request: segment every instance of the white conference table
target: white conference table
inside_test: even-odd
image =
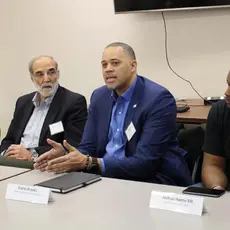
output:
[[[183,188],[177,187],[128,181],[104,178],[100,181],[88,186],[74,191],[67,194],[60,194],[52,193],[55,201],[45,205],[41,205],[23,202],[9,200],[5,200],[5,195],[7,183],[17,183],[31,185],[42,181],[51,178],[53,174],[43,173],[35,170],[4,181],[0,182],[0,223],[1,229],[13,230],[14,229],[31,229],[35,230],[48,229],[62,230],[77,229],[81,229],[86,230],[90,229],[101,230],[165,230],[171,229],[182,230],[229,230],[229,226],[230,192],[219,198],[205,198],[205,204],[207,211],[202,217],[149,208],[150,195],[152,190],[157,190],[171,192],[181,192]]]
[[[11,177],[16,176],[20,174],[26,172],[31,170],[20,168],[13,167],[1,166],[0,164],[0,181],[4,180]]]

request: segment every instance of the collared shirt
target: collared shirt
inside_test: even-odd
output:
[[[109,129],[108,138],[108,143],[106,147],[106,154],[113,155],[118,158],[121,158],[125,156],[125,146],[124,131],[123,131],[125,119],[129,104],[133,94],[137,79],[135,79],[135,80],[132,84],[122,95],[118,96],[117,96],[115,91],[113,91],[111,95],[111,99],[115,101],[112,111],[112,115]],[[106,171],[105,170],[105,167],[103,159],[101,159],[102,165],[102,172]]]
[[[19,143],[25,147],[25,148],[30,149],[35,148],[39,146],[39,141],[42,128],[47,114],[53,99],[56,93],[57,89],[56,89],[54,93],[50,97],[46,98],[43,102],[40,102],[40,96],[38,92],[37,92],[32,100],[32,104],[33,103],[35,107],[33,112],[27,124],[22,137],[21,139],[21,143]]]

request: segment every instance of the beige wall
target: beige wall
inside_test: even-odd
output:
[[[1,66],[0,77],[1,81],[0,100],[1,107],[0,118],[0,126],[5,134],[10,122],[17,97],[34,89],[28,75],[27,64],[32,57],[42,54],[48,54],[54,56],[59,63],[61,74],[60,83],[73,90],[84,94],[88,99],[93,89],[103,84],[100,66],[101,54],[104,46],[113,41],[123,41],[128,43],[135,49],[139,64],[139,73],[169,88],[175,97],[197,97],[188,84],[177,78],[168,68],[165,60],[163,23],[160,13],[131,14],[127,15],[115,15],[113,11],[113,0],[70,0],[66,1],[60,0],[0,0],[0,60]],[[225,89],[225,78],[230,66],[230,31],[229,27],[230,15],[230,9],[220,10],[184,11],[165,13],[168,29],[169,58],[174,69],[184,77],[192,81],[197,90],[203,95],[222,95]]]

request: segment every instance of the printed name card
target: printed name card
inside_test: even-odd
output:
[[[10,184],[10,182],[7,186],[7,188],[5,198],[11,200],[24,201],[32,203],[44,204],[48,204],[48,202],[53,200],[52,197],[52,193],[50,189],[48,188],[41,187],[37,186],[31,186],[15,184]]]
[[[64,129],[62,121],[60,121],[49,125],[51,135],[54,135],[59,133],[64,132]]]
[[[156,191],[152,191],[151,196],[149,207],[152,208],[160,209],[177,212],[188,214],[198,215],[200,216],[202,215],[204,198],[199,196],[193,196],[181,194],[172,193],[168,193]]]

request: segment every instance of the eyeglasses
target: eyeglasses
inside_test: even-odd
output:
[[[46,75],[45,74],[50,77],[51,77],[51,78],[56,76],[58,71],[59,70],[51,69],[46,72],[42,72],[40,71],[35,73],[33,76],[38,79],[42,78]]]

